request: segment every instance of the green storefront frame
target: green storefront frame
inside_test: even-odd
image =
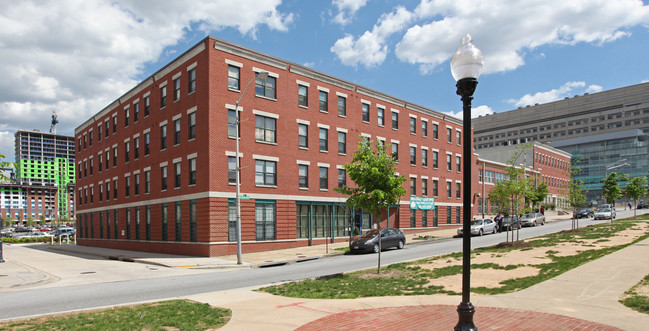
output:
[[[295,204],[297,209],[296,216],[296,237],[299,239],[305,238],[309,239],[309,246],[313,245],[313,238],[332,238],[332,243],[335,243],[335,237],[347,237],[351,228],[351,210],[346,204],[342,203],[311,202],[307,201],[300,201]]]

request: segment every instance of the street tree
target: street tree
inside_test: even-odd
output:
[[[568,204],[573,210],[572,224],[572,228],[575,229],[578,225],[578,218],[576,221],[576,213],[578,208],[584,206],[586,201],[586,197],[583,191],[583,180],[577,180],[578,175],[581,173],[581,169],[578,165],[579,163],[579,159],[574,159],[571,163],[570,179],[570,183],[568,195]]]
[[[638,206],[637,205],[637,200],[641,198],[647,194],[647,187],[646,189],[647,182],[645,177],[635,177],[630,180],[626,187],[626,193],[628,197],[634,200],[634,205]],[[636,216],[636,209],[634,209],[634,216]]]
[[[362,137],[358,145],[358,150],[354,152],[352,162],[343,166],[355,187],[344,185],[333,190],[348,196],[347,205],[365,210],[372,214],[379,232],[379,247],[377,272],[380,273],[381,263],[380,217],[382,212],[387,210],[389,206],[398,204],[401,196],[406,194],[406,190],[402,187],[402,183],[407,180],[402,176],[395,176],[395,165],[396,161],[387,150],[387,146],[377,140],[374,151],[371,146],[373,141]]]
[[[613,172],[607,176],[604,180],[602,188],[602,192],[603,196],[607,202],[607,203],[611,204],[614,210],[615,204],[615,200],[622,196],[622,191],[619,186],[618,181],[624,178],[624,174]],[[611,211],[611,223],[613,218],[613,214]]]

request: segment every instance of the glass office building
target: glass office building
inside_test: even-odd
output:
[[[649,176],[649,150],[648,137],[639,129],[621,131],[561,140],[552,142],[551,146],[563,150],[572,154],[573,160],[579,160],[579,164],[582,170],[577,179],[584,182],[583,188],[588,202],[595,204],[604,203],[602,192],[603,179],[612,172],[628,174],[630,178],[642,176]],[[619,182],[621,188],[626,187],[627,181],[623,180]]]

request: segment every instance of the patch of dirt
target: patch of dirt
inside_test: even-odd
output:
[[[494,269],[471,269],[471,286],[476,287],[499,288],[503,286],[501,282],[506,280],[538,275],[539,269],[534,267],[526,266],[510,270]],[[458,275],[447,276],[431,280],[427,285],[443,286],[445,290],[460,292],[462,291],[462,274],[456,274]]]
[[[395,278],[402,277],[408,275],[408,273],[404,271],[398,270],[383,270],[379,273],[373,272],[366,273],[362,273],[356,276],[356,277],[364,279],[385,278]]]
[[[524,241],[515,241],[511,242],[502,242],[496,245],[495,244],[495,248],[523,248],[534,247],[533,245],[528,242]]]

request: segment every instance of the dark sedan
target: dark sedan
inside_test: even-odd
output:
[[[352,241],[350,245],[350,252],[372,252],[377,253],[379,252],[378,229],[372,229]],[[395,247],[399,249],[403,248],[406,242],[405,235],[401,230],[392,228],[381,229],[381,247],[382,249]]]
[[[577,211],[575,218],[590,218],[594,217],[594,211],[591,209],[587,208],[585,209],[581,209]]]
[[[512,217],[507,217],[503,218],[502,222],[503,230],[508,230],[519,229],[522,227],[520,218],[516,217],[518,216],[514,216]]]

